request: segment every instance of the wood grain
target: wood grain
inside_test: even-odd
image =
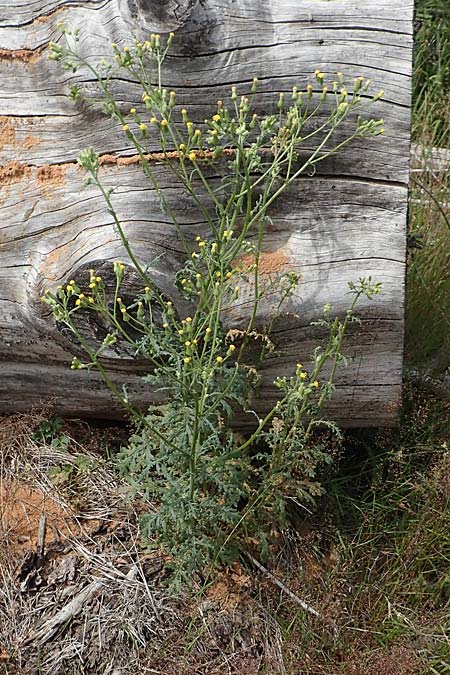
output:
[[[100,195],[92,188],[81,189],[81,174],[74,161],[81,148],[92,145],[100,154],[128,157],[133,153],[119,128],[99,111],[66,99],[70,84],[82,83],[92,100],[96,95],[91,76],[80,70],[75,76],[62,71],[45,57],[49,40],[58,40],[58,21],[82,27],[81,52],[95,62],[110,56],[112,40],[123,45],[152,31],[176,33],[174,48],[165,72],[165,83],[176,90],[179,106],[187,106],[193,121],[202,121],[236,82],[241,93],[249,92],[253,75],[260,79],[262,113],[272,108],[275,93],[312,82],[315,67],[332,76],[339,69],[350,81],[358,74],[372,78],[373,92],[386,91],[376,113],[386,119],[386,136],[357,142],[323,164],[313,178],[305,177],[274,206],[265,244],[267,255],[281,251],[288,266],[301,274],[302,282],[288,309],[297,317],[277,326],[275,338],[281,352],[264,366],[261,411],[274,396],[273,377],[288,371],[299,358],[304,362],[320,337],[309,325],[328,301],[341,314],[348,304],[347,282],[368,275],[383,282],[383,292],[376,301],[361,305],[362,324],[348,338],[349,366],[340,372],[338,389],[328,412],[345,426],[391,425],[397,420],[401,391],[407,190],[409,170],[412,0],[385,0],[374,5],[372,0],[281,0],[276,3],[266,0],[157,0],[18,0],[13,4],[0,0],[0,357],[3,363],[0,385],[0,411],[24,410],[53,398],[58,413],[106,417],[120,414],[96,375],[70,371],[68,365],[77,347],[57,329],[39,299],[43,291],[75,276],[80,269],[125,257]],[[159,212],[158,200],[136,164],[118,163],[101,168],[106,183],[115,187],[114,202],[140,261],[158,260],[150,270],[161,289],[178,303],[173,286],[173,270],[182,262],[182,251],[171,223]],[[156,171],[189,239],[206,232],[205,221],[162,165]],[[131,380],[136,399],[148,403],[155,395],[145,390],[139,379],[139,366],[126,359],[111,359],[110,367],[122,384]],[[116,80],[113,87],[125,108],[140,100],[135,82]],[[248,312],[245,298],[229,312],[229,322],[243,323]],[[270,312],[270,301],[261,310]]]

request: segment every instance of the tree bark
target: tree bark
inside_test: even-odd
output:
[[[309,0],[82,0],[4,0],[0,0],[0,358],[3,364],[0,385],[0,412],[18,411],[52,400],[58,413],[113,418],[121,411],[95,373],[70,371],[69,364],[78,347],[57,327],[40,299],[44,290],[78,277],[81,271],[125,258],[123,250],[100,195],[94,187],[81,188],[82,177],[75,160],[81,148],[92,146],[103,156],[102,177],[106,184],[115,187],[114,203],[138,258],[144,262],[155,261],[150,267],[155,282],[168,297],[173,297],[173,273],[183,262],[182,250],[171,222],[160,212],[158,197],[146,181],[120,128],[97,108],[71,102],[66,96],[72,83],[82,83],[95,99],[95,85],[87,72],[66,73],[47,59],[46,49],[50,40],[58,40],[58,22],[80,27],[82,54],[96,62],[111,55],[111,41],[122,45],[147,37],[149,32],[175,32],[176,36],[164,75],[167,85],[177,91],[177,100],[199,124],[214,112],[216,100],[226,96],[236,82],[241,93],[249,93],[253,76],[259,77],[262,105],[267,108],[278,92],[312,83],[315,67],[330,75],[340,70],[349,83],[359,74],[373,79],[373,94],[382,88],[386,95],[376,106],[376,115],[385,118],[386,136],[357,141],[319,166],[315,176],[305,176],[281,198],[271,213],[272,223],[265,240],[267,260],[283,269],[293,269],[301,275],[301,284],[291,304],[289,319],[277,325],[274,340],[279,350],[262,368],[262,394],[256,410],[263,410],[275,397],[274,376],[290,373],[297,360],[306,361],[321,335],[310,323],[321,315],[323,304],[330,302],[335,312],[343,314],[349,302],[347,283],[366,275],[384,283],[381,296],[360,306],[361,325],[353,327],[345,344],[350,364],[339,371],[338,388],[327,412],[344,426],[382,426],[396,423],[400,403],[404,320],[405,248],[409,162],[413,0]],[[157,167],[159,179],[189,239],[206,233],[208,227],[162,165]],[[156,398],[139,381],[139,365],[126,356],[110,359],[108,366],[118,383],[127,383],[131,396],[144,403]],[[137,103],[140,95],[136,83],[116,80],[114,87],[125,108]],[[244,301],[233,310],[232,321],[244,322],[248,307]]]

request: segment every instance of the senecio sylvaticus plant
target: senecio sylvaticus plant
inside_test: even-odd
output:
[[[273,534],[285,525],[287,501],[310,502],[321,491],[315,475],[319,466],[331,460],[326,448],[311,434],[318,425],[336,426],[321,419],[320,410],[332,393],[337,365],[344,360],[342,345],[349,323],[356,320],[354,309],[361,296],[373,297],[381,288],[369,278],[350,284],[349,308],[343,317],[334,317],[328,305],[319,322],[328,338],[316,348],[308,365],[296,364],[290,377],[276,377],[279,399],[245,438],[232,430],[235,411],[249,411],[258,383],[258,362],[274,348],[270,338],[271,328],[301,280],[295,270],[261,276],[259,266],[270,208],[300,176],[356,139],[383,134],[383,121],[365,117],[365,110],[383,94],[369,95],[369,81],[361,77],[353,80],[350,94],[340,72],[328,87],[323,72],[315,71],[317,94],[312,85],[280,94],[270,114],[255,113],[259,80],[253,78],[248,95],[240,96],[233,85],[228,100],[219,100],[210,118],[195,126],[187,109],[178,106],[176,93],[163,87],[163,66],[174,36],[151,35],[149,40],[121,48],[113,43],[114,62],[95,65],[79,53],[79,31],[62,27],[62,40],[50,45],[50,57],[68,71],[87,70],[97,81],[104,111],[120,124],[127,139],[139,155],[140,165],[177,232],[185,254],[185,262],[174,276],[172,298],[160,292],[149,274],[149,263],[135,254],[114,205],[114,191],[103,184],[99,157],[93,149],[84,150],[77,159],[85,173],[84,184],[98,187],[124,247],[123,256],[141,278],[142,289],[131,302],[123,302],[121,289],[127,267],[120,261],[113,262],[115,283],[109,289],[96,269],[91,269],[85,292],[79,279],[44,293],[43,301],[52,308],[55,319],[72,332],[84,349],[86,359],[73,358],[72,369],[96,369],[135,422],[135,430],[116,462],[134,490],[153,504],[142,518],[142,533],[147,543],[163,548],[174,571],[173,583],[217,562],[228,562],[249,542],[266,555]],[[144,381],[164,394],[164,402],[140,413],[127,394],[112,382],[105,366],[105,352],[121,344],[128,345],[136,356],[149,362]],[[188,239],[159,184],[151,149],[159,145],[158,161],[168,167],[207,224],[207,234]],[[128,111],[114,97],[114,81],[118,71],[141,86],[142,98]],[[80,330],[79,315],[90,312],[99,315],[109,329],[102,343],[93,349]],[[244,326],[230,326],[229,311],[244,294],[249,316]],[[258,310],[266,297],[278,298],[263,326],[258,325]],[[189,315],[179,316],[177,298],[192,308]],[[76,100],[85,96],[78,86],[71,87],[70,96]],[[335,132],[343,127],[347,134],[334,143]],[[210,181],[211,167],[221,180]],[[255,358],[254,342],[260,343],[259,356]]]

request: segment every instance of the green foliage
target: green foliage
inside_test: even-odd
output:
[[[279,95],[275,113],[261,116],[255,110],[258,82],[254,78],[249,96],[239,96],[234,86],[228,104],[218,100],[216,113],[196,130],[186,109],[178,110],[175,93],[163,88],[161,70],[173,36],[163,45],[159,35],[132,48],[113,46],[116,64],[142,86],[142,102],[125,114],[113,94],[114,66],[103,61],[97,69],[78,54],[78,32],[65,30],[66,44],[51,45],[51,57],[69,70],[86,67],[100,84],[105,112],[121,124],[125,135],[139,154],[142,170],[160,197],[161,209],[172,221],[185,252],[185,263],[176,274],[170,300],[157,288],[146,267],[136,258],[112,203],[112,190],[102,184],[99,158],[91,148],[82,152],[78,160],[85,173],[85,185],[93,184],[101,191],[129,260],[142,279],[143,290],[129,303],[120,297],[127,266],[118,260],[114,264],[115,287],[109,289],[94,269],[90,270],[88,283],[73,280],[43,296],[56,318],[76,336],[87,354],[86,362],[73,358],[72,369],[95,368],[136,421],[136,430],[118,459],[120,469],[137,492],[157,501],[157,510],[149,510],[142,520],[143,535],[164,549],[175,570],[174,583],[209,564],[233,559],[243,539],[255,541],[262,553],[266,552],[272,531],[286,523],[286,500],[308,501],[321,492],[315,476],[319,465],[330,460],[326,448],[314,443],[311,432],[320,424],[320,409],[332,394],[337,366],[343,360],[342,343],[359,297],[377,294],[380,286],[364,279],[351,286],[352,301],[344,318],[333,317],[328,305],[317,329],[329,338],[315,350],[309,369],[298,364],[293,376],[276,378],[279,400],[256,425],[255,431],[245,440],[233,432],[234,412],[250,410],[258,382],[257,366],[274,348],[269,336],[274,322],[282,315],[300,281],[294,270],[269,276],[260,274],[259,265],[271,205],[298,177],[354,139],[383,132],[383,120],[364,119],[358,113],[366,110],[369,82],[357,77],[350,95],[339,72],[329,91],[319,70],[314,74],[321,93],[316,98],[312,87]],[[110,379],[101,358],[125,344],[150,365],[145,382],[164,396],[164,402],[143,414],[134,408],[125,390],[119,391]],[[163,152],[158,156],[179,182],[207,223],[208,232],[189,241],[166,199],[151,162],[151,136],[156,136]],[[93,311],[109,329],[102,342],[94,349],[80,333],[78,315]],[[248,323],[234,325],[230,318],[238,302],[248,306]],[[353,118],[354,130],[333,145],[334,132]],[[208,180],[210,167],[221,177],[220,182]],[[82,98],[82,90],[71,88],[71,98]],[[191,308],[189,316],[179,314],[181,306]],[[304,142],[307,155],[300,159],[299,148]]]
[[[401,423],[399,429],[363,432],[353,438],[353,446],[339,472],[327,487],[336,500],[343,571],[347,574],[347,584],[353,588],[349,602],[352,617],[356,615],[359,627],[372,635],[376,644],[385,648],[406,642],[414,645],[429,668],[426,672],[447,672],[450,668],[449,652],[450,618],[449,572],[450,540],[450,506],[449,404],[430,397],[428,393],[415,391],[406,386]],[[432,666],[438,668],[445,665],[445,669],[433,671]]]
[[[449,102],[450,74],[449,66],[450,60],[450,7],[447,0],[417,0],[413,82],[413,130],[415,137],[423,142],[424,136],[428,136],[433,145],[446,146],[450,145],[449,129],[447,119],[447,113]]]
[[[64,424],[63,420],[59,416],[54,416],[49,419],[41,422],[33,435],[34,440],[51,446],[58,449],[67,450],[71,442],[71,438],[62,432],[62,428]]]
[[[450,366],[450,345],[449,341],[450,315],[450,222],[447,214],[450,197],[449,173],[447,169],[438,170],[433,165],[432,147],[450,147],[450,87],[450,6],[446,0],[418,0],[416,10],[415,50],[413,89],[413,138],[421,147],[421,171],[412,172],[410,189],[409,227],[412,246],[409,256],[407,291],[406,358],[409,363],[426,368],[435,375],[440,375]]]

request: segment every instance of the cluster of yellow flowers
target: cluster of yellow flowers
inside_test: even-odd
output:
[[[296,366],[296,373],[300,380],[305,381],[308,377],[308,376],[307,372],[303,369],[303,365],[301,363],[297,363]],[[314,380],[311,384],[313,387],[317,388],[320,386],[318,381]]]

